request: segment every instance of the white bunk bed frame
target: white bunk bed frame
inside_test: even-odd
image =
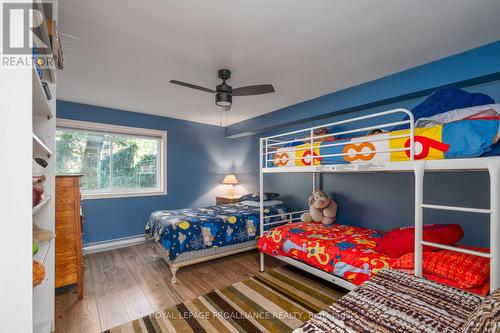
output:
[[[296,216],[304,211],[275,215],[264,218],[263,211],[264,175],[276,173],[312,173],[312,191],[316,189],[316,179],[318,174],[325,173],[386,172],[413,172],[415,176],[415,215],[414,219],[415,231],[415,276],[422,277],[422,252],[423,245],[489,258],[490,262],[490,290],[494,290],[500,287],[500,156],[476,158],[440,160],[415,160],[414,119],[413,114],[409,111],[401,108],[362,116],[309,128],[261,138],[259,147],[260,167],[260,234],[263,235],[265,228],[276,224],[293,223],[301,220]],[[303,145],[299,148],[287,147],[286,151],[290,152],[307,149],[314,150],[314,144],[320,139],[346,134],[363,133],[374,129],[391,128],[398,125],[409,125],[409,134],[380,139],[375,137],[369,141],[388,141],[395,138],[408,137],[410,141],[409,147],[379,151],[372,151],[371,153],[390,153],[394,151],[409,151],[409,161],[398,162],[372,163],[367,162],[351,164],[314,165],[311,160],[311,166],[275,166],[269,167],[268,163],[273,161],[269,157],[279,148],[283,149],[285,144],[302,141],[309,143],[309,149]],[[490,253],[486,253],[424,241],[423,236],[423,209],[432,209],[473,213],[490,215]],[[486,209],[428,204],[423,202],[424,184],[423,180],[426,171],[434,172],[443,171],[488,171],[490,180],[490,208]],[[354,289],[355,285],[342,278],[311,266],[298,260],[283,256],[274,257],[349,290]],[[404,116],[408,116],[408,120],[377,124],[379,125],[346,130],[334,131],[336,127],[369,119],[380,120],[388,116]],[[343,153],[314,156],[315,158],[367,154],[361,151],[356,153]],[[324,127],[332,129],[333,133],[318,136],[314,136],[314,130]],[[264,253],[260,253],[260,271],[265,272]],[[269,222],[269,217],[282,216],[282,222]],[[322,146],[335,146],[348,144],[348,142],[334,142]],[[299,138],[290,139],[290,136],[299,136]]]

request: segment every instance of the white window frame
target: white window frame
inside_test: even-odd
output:
[[[60,119],[58,118],[56,122],[57,129],[63,129],[65,128],[78,130],[109,133],[125,135],[133,135],[147,137],[154,137],[160,139],[160,145],[159,150],[161,154],[159,162],[159,167],[160,171],[159,176],[159,189],[151,190],[126,191],[120,192],[120,191],[96,193],[82,193],[82,199],[94,199],[117,198],[133,197],[156,196],[167,195],[167,137],[167,131],[133,127],[115,125],[65,119]]]

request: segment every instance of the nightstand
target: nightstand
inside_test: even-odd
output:
[[[216,205],[227,204],[231,204],[236,203],[239,201],[239,197],[237,196],[216,196]]]

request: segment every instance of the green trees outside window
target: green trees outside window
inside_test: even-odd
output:
[[[81,184],[83,193],[105,193],[139,191],[158,188],[159,176],[159,150],[161,146],[160,139],[108,133],[103,133],[80,130],[60,128],[56,133],[56,174],[84,174]]]

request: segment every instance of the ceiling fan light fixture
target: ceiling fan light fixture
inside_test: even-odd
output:
[[[221,107],[227,107],[231,106],[232,102],[232,96],[230,93],[224,92],[219,92],[221,93],[216,93],[215,98],[216,96],[216,105],[220,106]]]

